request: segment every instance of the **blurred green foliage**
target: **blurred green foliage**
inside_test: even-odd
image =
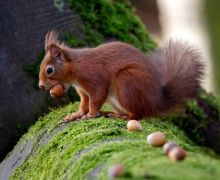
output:
[[[99,44],[105,40],[103,39],[112,39],[112,38],[133,44],[135,46],[145,52],[149,52],[155,48],[155,44],[149,36],[145,27],[141,21],[139,17],[134,14],[134,9],[128,0],[120,0],[116,1],[110,0],[90,0],[86,1],[76,0],[68,0],[70,7],[75,10],[82,20],[85,27],[84,28],[86,44],[94,41],[95,40],[94,44]]]
[[[211,38],[211,46],[210,50],[212,51],[213,59],[213,66],[215,82],[215,90],[217,94],[220,94],[220,70],[219,72],[220,64],[220,50],[219,52],[220,46],[220,21],[219,23],[220,17],[220,1],[218,0],[204,0],[205,4],[205,13],[207,20],[208,28],[210,33],[209,34]]]

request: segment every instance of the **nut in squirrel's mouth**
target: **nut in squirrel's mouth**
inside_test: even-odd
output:
[[[53,85],[49,88],[49,91],[51,91],[51,88],[52,90],[55,86],[60,85],[61,85],[64,92],[67,92],[69,89],[71,85],[70,85],[66,83],[57,83]]]
[[[68,84],[61,83],[57,83],[53,85],[52,85],[50,89],[50,93],[51,97],[55,98],[58,97],[62,96],[65,92],[67,92],[69,88]]]

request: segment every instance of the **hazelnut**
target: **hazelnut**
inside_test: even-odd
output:
[[[179,147],[178,146],[175,142],[168,142],[163,145],[163,150],[165,154],[168,154],[171,149],[175,147]]]
[[[147,143],[153,146],[161,146],[166,142],[166,138],[164,134],[165,133],[159,132],[155,132],[150,134],[147,136]]]
[[[140,122],[139,122],[135,120],[129,120],[127,124],[127,127],[128,131],[137,131],[142,130],[142,126],[141,126]]]
[[[175,161],[180,161],[185,159],[187,155],[187,152],[183,149],[179,147],[175,147],[173,148],[169,151],[168,156],[172,161],[177,162]]]
[[[109,170],[108,173],[109,177],[115,178],[113,177],[119,177],[123,176],[124,172],[124,166],[121,164],[115,164],[117,165],[113,165]]]
[[[52,98],[57,97],[58,97],[62,95],[63,95],[64,92],[63,87],[61,84],[58,84],[56,85],[50,89],[50,93],[51,97],[54,97]]]

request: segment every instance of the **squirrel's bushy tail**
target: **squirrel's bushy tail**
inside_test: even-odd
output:
[[[158,70],[160,77],[163,90],[164,104],[164,109],[167,110],[180,104],[184,102],[186,99],[193,98],[197,95],[198,90],[200,87],[201,80],[204,74],[204,64],[201,57],[199,52],[191,47],[186,43],[181,43],[170,40],[166,48],[162,49],[158,49],[153,56],[153,63]]]

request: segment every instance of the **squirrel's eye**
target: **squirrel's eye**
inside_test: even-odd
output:
[[[48,67],[46,71],[48,75],[54,72],[54,68],[52,67]]]

